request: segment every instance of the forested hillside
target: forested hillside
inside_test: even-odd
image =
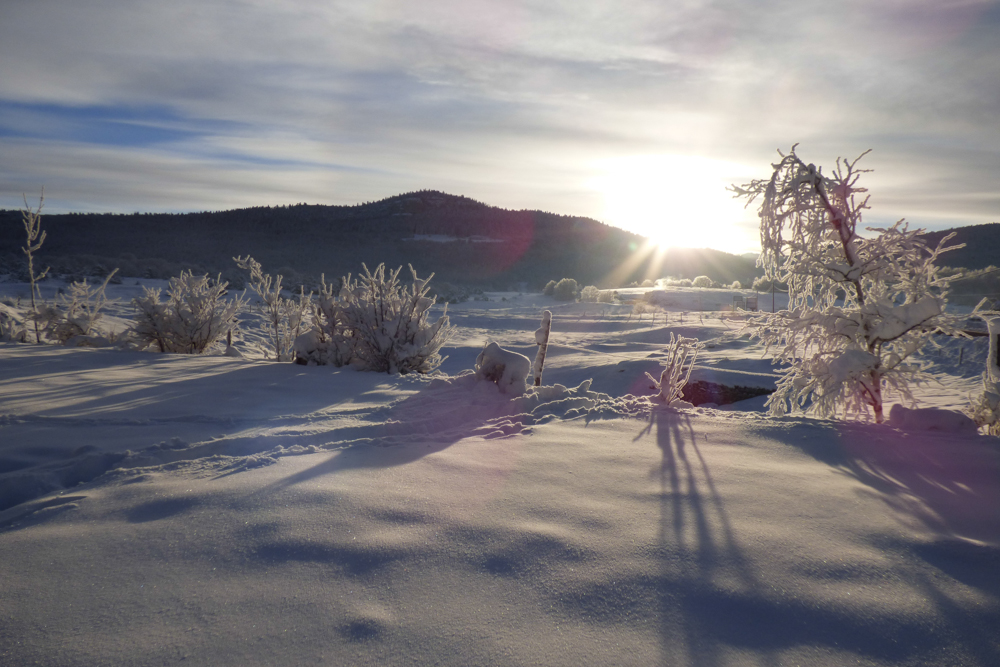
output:
[[[259,260],[267,271],[284,274],[288,285],[358,271],[363,261],[371,267],[381,262],[393,267],[410,263],[422,275],[435,271],[438,280],[497,287],[523,284],[536,287],[554,278],[573,277],[582,283],[603,286],[665,276],[688,277],[704,274],[719,282],[746,281],[758,273],[752,260],[712,250],[672,251],[662,256],[642,252],[647,240],[637,235],[590,219],[535,211],[513,211],[489,206],[464,197],[423,190],[355,206],[298,205],[183,214],[43,214],[43,227],[49,235],[37,260],[62,275],[99,275],[119,266],[124,276],[169,277],[184,267],[240,279],[231,257],[249,254]],[[0,270],[17,273],[22,265],[23,228],[19,211],[0,211]]]

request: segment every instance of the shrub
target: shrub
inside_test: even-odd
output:
[[[26,342],[27,336],[27,330],[21,314],[14,308],[3,303],[0,303],[0,342],[10,342],[15,341],[22,342]]]
[[[310,309],[312,294],[305,296],[304,287],[300,287],[300,292],[297,298],[285,298],[281,295],[283,278],[280,274],[275,278],[268,274],[263,274],[261,264],[248,255],[244,258],[239,257],[233,258],[239,267],[250,272],[250,287],[261,299],[269,326],[268,335],[276,361],[290,361],[293,357],[293,344],[301,333],[303,322]]]
[[[557,300],[562,301],[569,301],[575,299],[576,293],[579,285],[575,279],[565,278],[556,283],[552,296]]]
[[[597,301],[599,303],[614,303],[618,292],[611,290],[603,290],[598,294]]]
[[[190,271],[182,271],[179,277],[171,278],[168,285],[166,302],[161,302],[161,290],[144,287],[144,296],[133,300],[138,312],[132,333],[140,349],[155,345],[158,351],[166,353],[201,353],[228,331],[235,327],[236,316],[245,305],[243,298],[238,296],[229,301],[225,300],[227,283],[218,278],[213,283],[207,275],[195,276]]]
[[[982,389],[981,393],[971,401],[968,411],[974,422],[989,435],[1000,435],[1000,313],[994,311],[985,313],[981,316],[987,321],[989,340],[989,347],[986,364],[986,368],[981,377]]]
[[[597,302],[601,292],[596,286],[591,285],[583,288],[580,293],[580,300],[586,302]]]
[[[713,281],[707,276],[702,275],[696,277],[691,284],[693,287],[702,288],[709,288],[713,286]]]
[[[327,284],[323,274],[316,307],[316,319],[313,327],[296,338],[293,345],[293,351],[296,363],[305,364],[344,366],[356,359],[357,340],[348,326],[344,309],[344,301],[339,297],[340,289],[332,284]]]
[[[736,290],[740,290],[742,289],[742,285],[740,281],[738,280],[734,280],[729,287],[729,289]]]
[[[543,289],[543,295],[548,296],[553,296],[555,292],[555,288],[557,284],[555,280],[550,280]]]
[[[477,379],[493,382],[498,386],[501,393],[510,393],[514,395],[522,395],[525,390],[525,381],[531,370],[531,361],[526,357],[516,352],[504,349],[494,342],[490,342],[484,348],[476,360],[474,368]]]
[[[428,323],[428,310],[435,303],[435,299],[428,297],[428,283],[433,276],[421,280],[410,265],[413,282],[409,288],[404,288],[399,281],[400,268],[387,274],[383,263],[372,274],[363,263],[364,273],[353,283],[348,275],[343,281],[341,310],[336,317],[341,317],[346,335],[355,338],[355,356],[363,369],[380,372],[404,374],[410,372],[427,373],[436,369],[444,359],[439,353],[440,349],[454,333],[454,327],[450,326],[446,311],[434,324]]]
[[[681,398],[683,389],[688,382],[699,352],[704,345],[695,338],[676,337],[672,331],[663,362],[663,369],[659,379],[646,372],[647,377],[652,381],[659,393],[653,399],[668,405]]]
[[[73,282],[68,289],[68,294],[59,294],[59,303],[61,309],[51,321],[48,330],[48,336],[63,344],[76,337],[91,335],[97,322],[101,316],[101,311],[107,303],[106,290],[108,284],[116,274],[116,268],[105,279],[101,285],[89,286],[86,280]]]

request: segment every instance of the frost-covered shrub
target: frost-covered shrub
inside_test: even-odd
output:
[[[651,279],[646,279],[641,283],[641,287],[654,287],[655,285],[654,281]]]
[[[96,324],[101,316],[101,311],[107,303],[106,290],[108,284],[116,274],[117,268],[107,275],[102,284],[90,286],[85,279],[74,282],[69,286],[67,294],[60,294],[58,298],[59,308],[49,322],[47,327],[47,336],[64,345],[75,340],[77,344],[86,344],[84,339],[92,336]]]
[[[27,338],[27,330],[25,326],[24,320],[20,313],[14,308],[0,302],[0,342],[26,342]]]
[[[265,316],[268,322],[268,336],[275,359],[279,361],[290,361],[293,357],[293,345],[304,327],[306,315],[311,309],[311,292],[307,297],[302,286],[298,297],[286,298],[282,296],[282,288],[283,276],[279,274],[276,278],[263,273],[261,264],[248,255],[246,258],[240,257],[233,258],[239,267],[250,272],[250,286],[262,301]]]
[[[340,290],[332,284],[326,284],[324,274],[321,278],[321,285],[317,300],[314,327],[296,337],[293,346],[293,352],[296,363],[305,364],[344,366],[355,360],[358,340],[348,325],[344,309],[347,299],[340,299]]]
[[[772,177],[732,189],[750,202],[760,197],[761,240],[762,252],[758,260],[767,279],[788,285],[789,310],[757,316],[750,325],[752,333],[774,351],[775,361],[788,364],[767,404],[772,414],[779,415],[799,406],[827,417],[839,412],[868,417],[870,409],[878,423],[884,422],[883,396],[888,390],[912,403],[910,384],[922,376],[921,366],[911,359],[937,332],[961,336],[956,319],[943,313],[950,279],[941,274],[935,262],[953,235],[947,236],[932,250],[901,221],[886,229],[869,229],[878,234],[868,239],[857,234],[869,198],[858,199],[866,190],[856,185],[861,173],[856,163],[839,160],[831,178],[823,175],[821,169],[801,161],[793,149],[774,166]]]
[[[707,276],[702,275],[696,277],[691,284],[693,287],[702,288],[709,288],[713,286],[713,281]]]
[[[647,304],[661,308],[665,308],[673,305],[674,301],[670,296],[670,293],[661,289],[648,291],[643,295],[642,300]]]
[[[653,399],[670,405],[681,398],[683,389],[688,382],[699,352],[704,345],[695,338],[676,337],[671,331],[670,341],[665,351],[665,356],[662,361],[663,369],[659,379],[646,372],[647,377],[652,381],[659,393]]]
[[[343,279],[341,293],[343,326],[348,335],[355,339],[355,356],[362,368],[373,371],[404,374],[410,372],[427,373],[436,369],[444,360],[438,352],[454,331],[445,312],[435,323],[428,322],[428,310],[436,301],[427,295],[430,289],[426,286],[433,276],[421,280],[410,265],[413,281],[409,288],[404,288],[399,281],[400,268],[387,274],[383,263],[372,273],[362,264],[364,273],[353,283],[349,275]]]
[[[578,286],[576,279],[564,278],[556,284],[552,295],[556,300],[563,301],[570,301],[575,299]]]
[[[740,290],[742,289],[742,285],[740,281],[739,280],[735,280],[734,282],[729,285],[729,289],[736,290]]]
[[[580,300],[586,302],[597,302],[600,294],[601,290],[595,286],[591,285],[583,288],[580,293]]]
[[[182,271],[179,277],[171,278],[167,288],[167,301],[161,301],[161,289],[144,287],[144,296],[133,300],[138,312],[132,334],[141,350],[154,345],[159,352],[172,353],[201,353],[227,332],[236,326],[236,317],[246,303],[240,295],[230,300],[225,299],[227,283],[221,280],[221,276],[214,281],[210,280],[208,275],[195,276],[189,271]]]
[[[982,392],[973,399],[968,411],[974,422],[989,435],[1000,435],[1000,314],[992,312],[990,317],[983,318],[987,321],[990,342],[986,368],[982,375]]]
[[[598,293],[597,302],[600,303],[614,303],[616,299],[617,292],[610,290],[603,290]]]
[[[527,357],[519,353],[504,349],[494,342],[489,342],[477,357],[474,368],[477,379],[493,382],[498,385],[501,393],[507,393],[519,396],[523,394],[526,388],[526,380],[531,370],[531,362]]]
[[[555,288],[557,284],[555,280],[550,280],[543,289],[543,295],[548,296],[553,296],[555,292]]]

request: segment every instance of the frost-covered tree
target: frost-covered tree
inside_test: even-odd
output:
[[[554,287],[553,296],[556,300],[563,301],[570,301],[574,299],[579,285],[575,279],[567,278],[563,278]]]
[[[779,416],[798,406],[828,417],[841,412],[884,421],[883,404],[888,391],[912,403],[911,383],[921,378],[921,366],[912,358],[937,332],[959,334],[955,319],[944,314],[950,278],[943,277],[936,264],[940,253],[962,246],[945,247],[951,235],[931,249],[901,221],[888,228],[867,228],[874,236],[861,238],[862,212],[869,208],[865,189],[856,184],[864,171],[856,167],[860,157],[852,161],[838,159],[833,175],[825,176],[820,168],[802,161],[793,148],[773,166],[772,177],[731,188],[738,197],[747,198],[747,205],[760,198],[761,242],[762,252],[758,260],[767,279],[788,285],[788,310],[759,316],[751,324],[753,333],[775,354],[775,361],[787,364],[768,403],[771,413]]]
[[[39,325],[39,309],[38,302],[42,301],[38,283],[48,275],[49,268],[44,269],[40,274],[35,274],[34,259],[34,253],[40,250],[46,238],[46,232],[41,230],[41,213],[44,203],[44,189],[40,195],[38,207],[33,210],[28,204],[24,195],[24,208],[21,213],[26,234],[26,243],[22,250],[27,257],[28,273],[31,294],[30,294],[36,342],[41,343],[41,337]]]
[[[213,343],[236,326],[236,317],[246,305],[242,295],[226,300],[228,282],[221,281],[221,275],[213,281],[207,275],[195,276],[189,271],[182,271],[179,277],[171,278],[167,288],[167,301],[161,301],[161,289],[144,287],[144,296],[133,300],[137,310],[136,321],[131,331],[140,349],[155,345],[158,351],[166,353],[202,353]]]
[[[693,287],[700,288],[711,288],[713,284],[712,278],[702,275],[696,277],[691,283]]]
[[[239,267],[250,272],[250,287],[262,301],[265,316],[268,322],[268,336],[275,359],[279,361],[289,361],[293,359],[293,344],[302,332],[307,314],[311,310],[312,292],[307,297],[302,286],[298,297],[288,298],[282,297],[282,288],[283,276],[279,274],[275,277],[263,273],[261,264],[248,255],[244,257],[233,258]]]
[[[343,279],[341,288],[342,314],[345,329],[356,341],[355,355],[362,367],[371,371],[404,374],[410,372],[427,373],[436,369],[444,359],[438,352],[455,331],[450,325],[446,312],[433,323],[429,322],[429,310],[436,300],[428,295],[428,284],[433,275],[421,280],[410,265],[413,281],[409,288],[404,287],[398,278],[402,267],[387,273],[384,264],[380,264],[373,273],[363,264],[363,273],[353,282],[349,276]]]
[[[543,295],[548,296],[553,296],[555,292],[555,288],[557,284],[556,280],[551,280],[543,287]]]

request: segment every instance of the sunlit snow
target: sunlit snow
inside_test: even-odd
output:
[[[245,357],[177,355],[0,343],[0,664],[381,665],[1000,665],[1000,449],[997,438],[946,427],[930,413],[881,425],[793,416],[768,418],[761,397],[725,406],[672,409],[650,401],[671,334],[704,342],[691,378],[730,386],[773,387],[777,374],[762,350],[739,333],[745,315],[732,312],[734,291],[668,287],[669,307],[640,313],[629,304],[563,303],[537,294],[491,293],[447,309],[457,329],[438,374],[402,376],[262,360],[263,339],[248,328],[233,344]],[[948,341],[922,357],[935,381],[916,388],[919,407],[961,411],[979,389],[989,343],[985,338]],[[508,393],[472,372],[487,340],[531,360],[536,355],[535,332],[544,309],[553,312],[542,386]],[[128,279],[108,291],[119,300],[101,326],[122,331],[142,286]],[[0,292],[13,300],[28,295],[26,286],[2,282]]]

